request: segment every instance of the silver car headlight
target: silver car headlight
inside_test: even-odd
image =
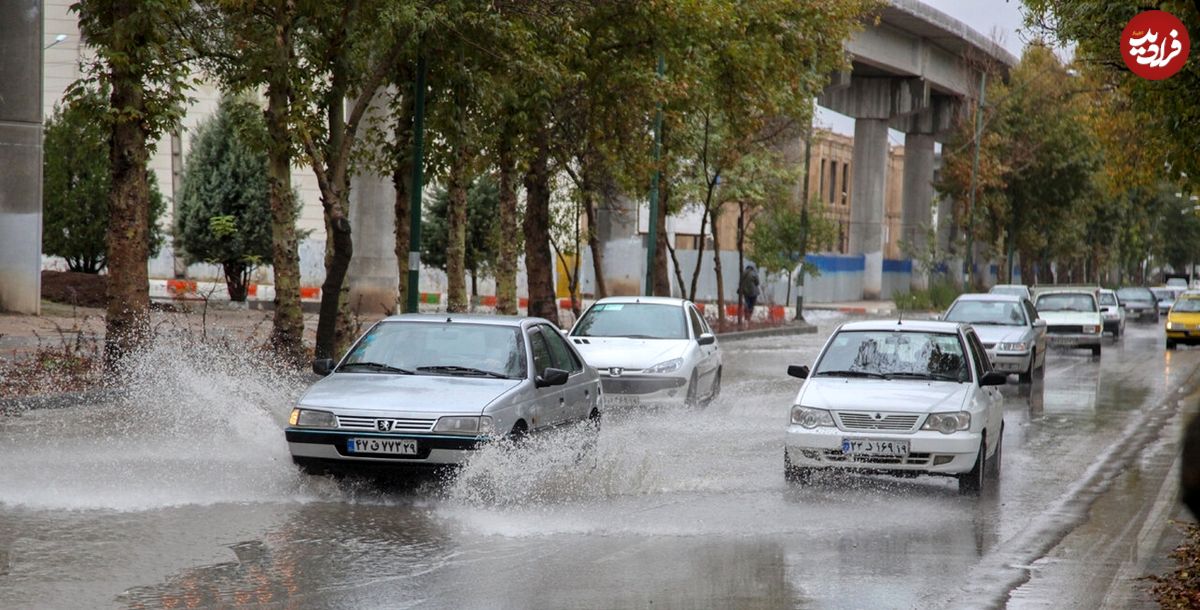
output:
[[[657,364],[644,370],[643,373],[654,374],[663,374],[673,372],[679,369],[683,364],[683,358],[675,358]]]
[[[1023,352],[1029,350],[1029,344],[1024,342],[1010,342],[1006,343],[997,343],[997,351],[1008,351]]]
[[[432,431],[448,434],[476,436],[493,434],[495,430],[493,419],[489,416],[448,416],[439,418]]]
[[[794,405],[791,409],[791,423],[795,424],[807,429],[814,429],[818,427],[832,427],[835,425],[831,414],[828,410],[808,407],[798,405]]]
[[[337,423],[336,418],[334,414],[326,411],[314,410],[298,407],[293,409],[289,418],[289,425],[300,427],[323,428],[337,428]]]
[[[928,416],[921,430],[929,430],[936,431],[946,434],[951,434],[958,431],[969,430],[971,423],[970,413],[962,411],[955,412],[933,413]]]

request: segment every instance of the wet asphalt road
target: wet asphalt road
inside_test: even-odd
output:
[[[581,459],[573,433],[535,441],[519,451],[484,450],[456,478],[389,487],[301,476],[291,467],[281,430],[291,402],[304,386],[296,380],[268,376],[234,356],[195,357],[165,345],[148,360],[124,402],[0,417],[0,608],[152,607],[523,608],[723,607],[756,608],[1098,607],[1133,603],[1118,591],[1141,574],[1131,565],[1174,459],[1179,414],[1190,407],[1200,350],[1164,353],[1160,327],[1131,325],[1122,342],[1107,342],[1099,362],[1083,351],[1049,353],[1046,377],[1027,388],[1007,385],[1002,483],[984,499],[959,497],[953,479],[844,477],[797,489],[782,477],[782,440],[788,408],[799,383],[783,374],[787,364],[811,364],[833,321],[826,317],[820,334],[725,343],[725,387],[720,399],[704,411],[665,410],[607,414],[597,450]]]

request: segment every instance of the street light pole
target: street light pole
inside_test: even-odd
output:
[[[805,151],[802,201],[801,206],[801,250],[799,254],[798,268],[799,277],[798,277],[795,320],[803,321],[803,313],[805,282],[805,274],[804,263],[807,252],[809,228],[808,206],[810,182],[811,152],[813,125],[813,118],[810,114],[810,120],[805,139]]]
[[[986,83],[987,71],[981,71],[979,95],[976,102],[976,112],[974,134],[974,147],[968,210],[967,217],[966,270],[964,276],[964,290],[968,290],[972,283],[974,268],[973,236],[974,226],[974,216],[976,204],[977,176],[979,163],[980,147],[980,136],[982,129],[982,111],[985,103]]]
[[[653,163],[655,167],[649,193],[649,211],[647,245],[647,258],[645,276],[645,287],[644,294],[652,296],[654,292],[655,253],[657,244],[659,197],[659,184],[661,177],[660,162],[662,138],[663,106],[659,101],[657,108],[654,124]],[[657,75],[660,81],[665,73],[665,59],[661,54],[658,59],[657,70]]]
[[[416,79],[414,86],[414,107],[412,164],[410,203],[410,242],[408,268],[407,299],[405,309],[406,313],[417,313],[419,309],[419,290],[421,223],[423,180],[423,148],[426,77],[426,64],[424,56],[419,56],[418,61]]]

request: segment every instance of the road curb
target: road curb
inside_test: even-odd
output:
[[[807,323],[796,323],[781,327],[722,333],[717,335],[721,341],[734,341],[766,337],[781,336],[803,334],[812,334],[817,332],[817,327]]]
[[[0,416],[16,415],[26,411],[48,409],[57,409],[73,407],[85,403],[102,401],[116,395],[115,390],[106,388],[87,390],[79,392],[66,392],[58,394],[50,394],[8,397],[0,397]]]

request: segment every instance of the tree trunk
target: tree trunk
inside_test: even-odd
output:
[[[721,206],[717,205],[712,211],[712,227],[713,247],[714,269],[716,281],[718,316],[719,323],[724,327],[725,317],[725,309],[724,286],[720,256],[721,252],[720,246],[718,224],[721,210]]]
[[[744,247],[745,223],[745,205],[738,202],[738,217],[737,221],[735,241],[738,257],[737,271],[739,275],[739,280],[745,266]],[[742,306],[741,299],[743,298],[739,293],[738,319],[740,325],[745,319],[745,313]]]
[[[397,311],[402,311],[408,300],[409,255],[411,242],[410,203],[412,192],[413,146],[414,96],[410,94],[402,94],[402,104],[395,123],[394,133],[397,156],[392,177],[395,193],[394,209],[395,217],[394,227],[395,249],[398,271],[398,302]],[[397,83],[403,89],[403,83]]]
[[[298,242],[295,225],[297,213],[291,186],[291,145],[287,122],[287,107],[289,103],[288,85],[283,68],[277,68],[267,87],[267,108],[264,112],[268,135],[268,173],[272,242],[272,265],[275,293],[271,345],[284,360],[294,365],[300,365],[306,357],[303,341],[304,323],[301,305]],[[290,60],[291,39],[290,20],[289,16],[276,26],[275,50],[277,66],[286,66]]]
[[[448,203],[447,214],[447,236],[446,259],[447,289],[448,296],[447,312],[466,312],[468,308],[466,293],[465,260],[467,185],[466,167],[469,154],[460,139],[449,169],[447,184]]]
[[[660,200],[657,212],[656,241],[653,276],[653,295],[662,296],[671,296],[667,248],[668,234],[666,229],[668,204],[671,193],[668,183],[665,178],[660,180]]]
[[[222,265],[228,294],[231,302],[238,302],[243,303],[246,301],[248,289],[248,280],[251,269],[248,265],[242,262],[227,262]]]
[[[594,279],[594,299],[605,298],[608,294],[603,270],[604,252],[604,244],[599,238],[598,230],[597,191],[600,182],[595,165],[594,155],[589,152],[581,159],[581,177],[580,194],[588,230],[586,238],[592,257],[592,263]],[[605,183],[604,188],[612,186]]]
[[[148,231],[150,198],[147,171],[148,151],[145,131],[136,117],[145,111],[145,101],[140,76],[118,61],[110,73],[111,106],[120,111],[112,126],[110,142],[111,180],[108,204],[109,222],[106,235],[107,257],[109,271],[106,299],[105,361],[110,367],[142,346],[150,339],[148,281]],[[127,18],[135,9],[122,3],[115,3],[113,21]]]
[[[517,184],[518,180],[514,150],[514,134],[510,126],[506,125],[500,141],[498,153],[499,181],[499,208],[500,236],[496,269],[496,309],[498,314],[511,315],[518,315],[518,303],[516,291],[518,258],[519,254],[517,237],[518,231]]]
[[[702,214],[696,263],[693,271],[687,298],[692,301],[696,301],[696,296],[698,280],[701,272],[703,255],[705,250],[706,238],[705,234],[707,227],[710,211],[708,205],[706,204]]]
[[[536,134],[535,151],[524,180],[526,192],[526,210],[523,226],[529,298],[529,315],[544,318],[558,324],[557,306],[554,292],[553,267],[550,250],[549,185],[549,133],[543,128]]]
[[[338,197],[331,193],[323,195],[326,216],[327,238],[331,243],[326,249],[326,276],[322,287],[316,341],[315,358],[337,358],[339,354],[339,315],[341,303],[345,300],[342,294],[346,275],[353,252],[351,227]]]

